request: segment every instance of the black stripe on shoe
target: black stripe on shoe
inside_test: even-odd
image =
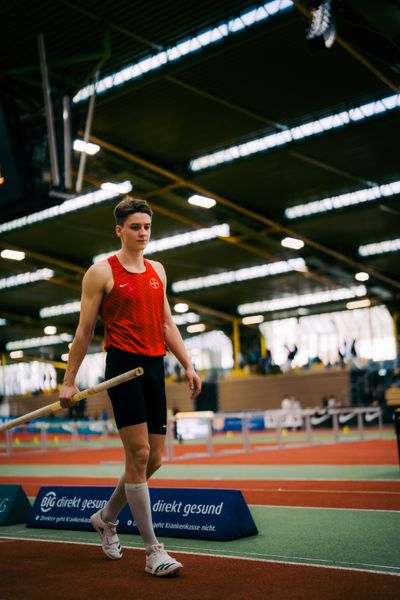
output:
[[[178,566],[177,563],[173,562],[168,562],[170,563],[163,563],[157,566],[155,573],[160,572],[158,571],[166,570],[171,567],[176,565],[177,566]]]

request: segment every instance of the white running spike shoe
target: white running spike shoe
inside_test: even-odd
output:
[[[105,523],[101,517],[101,510],[90,517],[90,521],[95,530],[99,533],[102,544],[102,548],[107,557],[113,560],[119,560],[122,556],[122,551],[116,528],[118,524],[118,520],[116,523],[109,522]]]
[[[156,544],[151,546],[149,554],[146,555],[146,563],[145,572],[149,573],[158,577],[161,577],[174,575],[178,575],[183,566],[182,564],[170,556],[168,554],[165,550],[163,544]]]

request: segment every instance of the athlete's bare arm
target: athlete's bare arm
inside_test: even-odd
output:
[[[169,349],[180,362],[185,370],[191,392],[191,400],[195,399],[201,392],[201,380],[194,368],[186,349],[178,328],[173,320],[169,303],[166,294],[167,280],[165,270],[162,264],[155,261],[151,261],[152,266],[155,268],[163,283],[164,287],[164,335],[166,343]]]
[[[82,283],[82,290],[80,316],[79,323],[70,349],[67,367],[64,378],[64,383],[60,392],[60,402],[63,407],[67,407],[72,405],[69,399],[79,390],[75,384],[75,377],[92,341],[97,318],[104,293],[109,291],[112,286],[112,271],[107,261],[103,261],[90,267],[84,276]]]

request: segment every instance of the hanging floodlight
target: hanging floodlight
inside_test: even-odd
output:
[[[335,41],[336,35],[336,27],[332,4],[332,0],[325,0],[321,1],[311,1],[311,23],[306,35],[306,42],[312,51],[317,51],[324,48],[330,48]]]

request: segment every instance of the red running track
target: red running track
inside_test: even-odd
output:
[[[206,445],[184,445],[174,446],[174,452],[177,459],[169,464],[246,464],[263,464],[267,465],[290,464],[298,464],[305,465],[309,464],[354,465],[393,465],[398,464],[398,453],[395,439],[388,440],[376,440],[360,442],[350,442],[328,445],[317,445],[309,447],[274,449],[247,453],[223,454],[224,451],[231,451],[238,448],[237,444],[227,444],[216,446],[216,454],[212,456],[207,456],[184,458],[185,454],[205,453]],[[103,462],[124,462],[123,448],[116,448],[52,448],[45,452],[34,449],[20,449],[12,455],[0,454],[1,464],[99,464]]]
[[[400,481],[355,481],[331,480],[327,481],[297,480],[191,480],[155,479],[150,480],[150,487],[190,487],[240,489],[249,504],[357,509],[388,510],[400,510]],[[397,465],[397,449],[395,440],[375,440],[377,441],[351,442],[340,444],[229,455],[176,460],[176,464],[244,464],[273,465],[288,464],[295,465],[318,464],[351,465],[366,464]],[[2,464],[14,465],[25,464],[56,464],[71,465],[72,477],[16,476],[0,477],[0,483],[22,484],[28,496],[35,496],[41,486],[52,485],[79,485],[114,486],[117,481],[113,478],[85,478],[73,476],[73,465],[90,465],[117,462],[123,462],[123,448],[84,449],[63,449],[59,448],[43,453],[37,450],[21,451],[9,456],[3,455],[1,459]],[[201,447],[184,445],[175,447],[176,453],[193,452]]]

